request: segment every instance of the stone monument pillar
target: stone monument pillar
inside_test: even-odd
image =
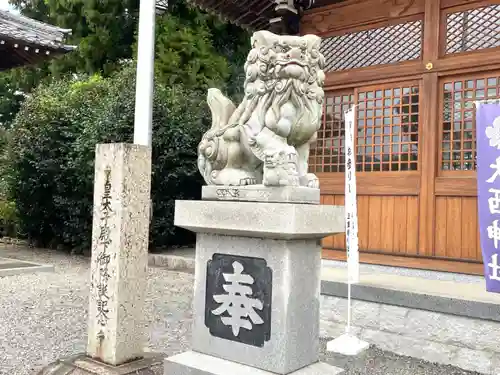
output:
[[[144,356],[143,349],[146,344],[146,334],[144,328],[144,297],[147,285],[147,266],[150,210],[150,189],[151,151],[150,147],[131,144],[100,144],[96,149],[91,269],[90,276],[90,297],[88,317],[88,344],[86,353],[58,361],[44,369],[40,374],[121,374],[147,374],[162,373],[162,357],[148,355]]]
[[[203,136],[198,149],[198,167],[207,184],[202,190],[202,201],[176,201],[175,225],[196,232],[196,263],[194,288],[192,350],[166,359],[165,375],[239,374],[324,375],[337,374],[343,370],[319,362],[319,327],[321,250],[320,241],[323,237],[345,231],[343,207],[320,205],[319,179],[308,171],[309,148],[320,126],[323,101],[324,59],[319,50],[320,38],[312,35],[300,37],[280,36],[261,30],[252,36],[252,48],[246,62],[245,96],[238,108],[218,90],[209,90],[208,103],[212,111],[212,128]]]

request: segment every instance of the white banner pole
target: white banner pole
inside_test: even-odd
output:
[[[351,284],[359,282],[359,255],[357,229],[357,224],[356,179],[356,162],[354,144],[354,135],[355,131],[354,124],[354,106],[344,114],[345,123],[345,179],[345,207],[346,229],[346,243],[347,259],[348,281],[348,312],[346,333],[350,334],[351,322]]]
[[[327,350],[340,353],[347,355],[355,355],[368,348],[369,344],[359,339],[351,334],[351,323],[352,305],[351,294],[352,284],[358,283],[360,271],[359,262],[358,227],[356,193],[356,164],[355,141],[354,143],[356,129],[355,124],[355,105],[351,109],[344,114],[345,134],[345,197],[346,242],[347,262],[347,284],[348,289],[347,296],[347,325],[345,334],[327,343]]]

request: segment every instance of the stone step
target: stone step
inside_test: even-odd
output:
[[[352,321],[354,333],[364,340],[382,349],[403,355],[490,375],[497,375],[500,368],[500,350],[497,343],[500,338],[500,295],[486,292],[483,277],[378,266],[361,265],[360,282],[352,287]],[[336,338],[341,334],[347,319],[347,274],[344,263],[339,262],[323,261],[322,274],[321,318],[322,336]]]
[[[469,276],[436,272],[425,272],[424,276],[416,272],[405,275],[396,274],[396,268],[386,267],[379,272],[372,269],[361,270],[359,283],[352,286],[352,295],[353,299],[449,314],[476,319],[482,319],[500,322],[500,294],[486,292],[484,278],[477,276]],[[322,268],[322,278],[321,293],[325,295],[347,298],[347,272],[345,267],[332,266],[325,262]]]

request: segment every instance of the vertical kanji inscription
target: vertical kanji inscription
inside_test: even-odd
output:
[[[101,327],[105,327],[109,318],[108,316],[109,312],[108,303],[109,300],[108,281],[110,277],[108,268],[110,261],[110,256],[107,250],[108,250],[111,244],[111,234],[109,222],[112,212],[111,201],[112,203],[111,188],[111,170],[109,166],[105,170],[105,176],[104,191],[101,198],[100,211],[101,216],[100,220],[98,244],[98,249],[99,253],[96,259],[98,272],[98,282],[96,286],[97,294],[97,322]]]

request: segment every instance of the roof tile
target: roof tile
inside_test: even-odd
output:
[[[64,29],[43,23],[21,15],[14,14],[8,11],[0,10],[0,38],[3,37],[21,41],[56,50],[67,51],[72,50],[77,47],[64,44],[65,37],[71,33],[71,29]]]

